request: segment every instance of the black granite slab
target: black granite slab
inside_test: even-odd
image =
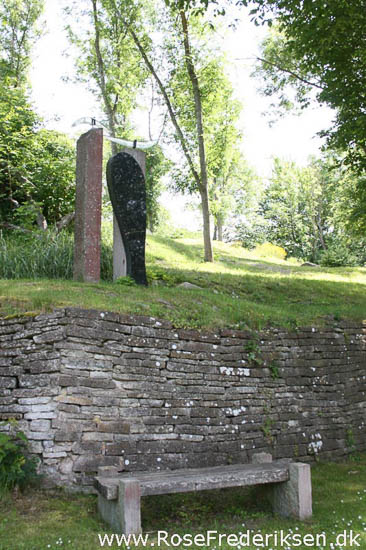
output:
[[[107,183],[111,201],[121,234],[126,254],[127,275],[132,277],[138,284],[147,285],[145,258],[146,226],[146,192],[144,175],[137,161],[129,154],[121,151],[109,159],[107,166]]]

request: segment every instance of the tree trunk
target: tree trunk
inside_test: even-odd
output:
[[[36,217],[36,222],[39,229],[43,231],[46,231],[48,227],[48,224],[46,219],[41,210],[39,210]]]
[[[204,260],[208,262],[213,262],[213,255],[211,239],[209,209],[208,184],[207,168],[206,163],[204,135],[202,116],[202,110],[201,97],[198,80],[193,63],[189,40],[188,24],[185,12],[181,9],[180,14],[183,32],[183,38],[185,53],[185,60],[188,74],[191,82],[194,100],[197,135],[199,153],[200,167],[200,190],[202,205],[203,223],[204,253]]]
[[[113,107],[112,105],[107,92],[107,87],[104,61],[101,53],[100,42],[100,35],[98,14],[97,5],[97,0],[92,0],[95,37],[94,38],[94,46],[96,54],[99,79],[98,85],[100,89],[104,104],[105,109],[108,119],[109,130],[112,137],[116,137],[116,132],[115,128],[116,124],[115,117],[116,111],[117,97]],[[112,154],[115,155],[118,151],[118,145],[111,141]]]
[[[218,241],[222,242],[223,240],[223,225],[222,220],[220,216],[218,216],[217,219],[217,225]]]
[[[135,32],[130,28],[129,30],[130,34],[146,65],[157,83],[166,104],[171,121],[177,133],[178,140],[181,145],[192,174],[197,186],[198,191],[200,188],[200,176],[195,168],[193,160],[188,149],[186,141],[175,114],[166,89],[159,77],[143,46],[140,42]]]
[[[217,240],[217,226],[215,223],[214,228],[213,241]]]
[[[327,249],[327,246],[326,246],[324,237],[323,228],[319,214],[318,213],[316,220],[316,225],[318,229],[319,234],[319,238],[322,249],[325,250]]]
[[[210,221],[209,206],[207,188],[206,190],[202,189],[201,192],[201,200],[203,219],[203,229],[204,251],[204,260],[212,262],[213,260],[213,256],[211,239],[210,228]]]

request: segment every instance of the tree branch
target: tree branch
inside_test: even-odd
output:
[[[184,153],[194,178],[199,189],[201,186],[201,182],[200,177],[195,167],[192,159],[188,150],[186,142],[183,134],[175,114],[166,90],[155,69],[148,57],[143,47],[134,31],[130,27],[129,31],[131,36],[143,59],[146,65],[156,81],[161,93],[163,96],[173,125],[176,131]]]
[[[108,118],[109,124],[109,129],[112,135],[112,137],[116,137],[115,128],[115,122],[114,117],[113,108],[110,103],[107,92],[106,87],[106,80],[104,63],[100,47],[100,38],[99,23],[97,5],[97,0],[91,0],[93,8],[93,15],[95,34],[94,44],[97,61],[98,70],[100,83],[99,84],[100,89],[103,99]],[[112,145],[112,151],[113,149],[113,143]]]
[[[61,232],[61,230],[68,226],[74,219],[75,217],[75,212],[72,212],[62,217],[60,221],[56,223],[57,234]]]
[[[188,31],[188,24],[185,12],[181,9],[180,16],[183,33],[183,39],[187,71],[191,82],[194,99],[196,122],[197,136],[199,152],[201,175],[201,186],[207,188],[207,171],[203,128],[202,117],[202,110],[201,95],[198,80],[193,63]]]
[[[282,66],[277,63],[258,57],[256,57],[257,60],[263,63],[273,66],[281,71],[285,72],[285,73],[289,74],[298,80],[309,86],[318,88],[319,89],[323,90],[326,88],[316,83],[310,81],[300,76],[294,72]]]

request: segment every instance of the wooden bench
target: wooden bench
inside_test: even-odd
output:
[[[302,520],[310,518],[312,513],[311,479],[310,468],[309,464],[291,463],[287,461],[277,461],[257,464],[240,464],[192,469],[183,469],[172,471],[123,473],[118,474],[111,468],[101,468],[95,480],[95,487],[98,492],[98,510],[104,520],[117,532],[128,534],[137,534],[141,532],[141,524],[140,501],[141,496],[197,491],[222,488],[268,484],[273,486],[273,496],[272,500],[274,513],[286,517],[290,516]]]

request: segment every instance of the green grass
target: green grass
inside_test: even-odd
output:
[[[297,326],[322,325],[332,319],[348,319],[360,321],[366,317],[366,268],[323,268],[301,267],[299,262],[266,257],[261,251],[247,251],[240,247],[222,243],[215,243],[215,263],[205,263],[202,257],[202,243],[200,237],[180,238],[175,239],[158,236],[149,236],[146,249],[147,268],[152,284],[147,288],[128,286],[107,281],[99,284],[83,284],[59,278],[34,278],[34,271],[30,270],[29,278],[0,279],[0,314],[9,315],[30,311],[47,311],[55,307],[76,306],[152,316],[171,320],[176,327],[209,328],[228,327],[258,329],[268,326],[280,326],[292,329]],[[186,290],[176,286],[185,281],[198,285],[202,289]],[[110,235],[106,235],[104,263],[110,249]]]
[[[206,492],[148,497],[142,499],[143,532],[150,534],[149,542],[157,542],[157,531],[161,530],[182,535],[186,533],[195,534],[213,530],[219,533],[245,533],[247,529],[252,529],[254,533],[269,534],[282,530],[286,533],[310,534],[315,535],[325,533],[328,544],[323,549],[329,550],[337,535],[345,530],[360,534],[360,549],[366,549],[366,455],[361,455],[356,461],[339,464],[318,464],[312,468],[313,490],[313,517],[311,521],[303,522],[273,517],[264,488],[211,491]],[[100,549],[98,534],[112,533],[111,529],[101,522],[97,514],[95,496],[71,495],[61,491],[33,491],[21,495],[4,497],[0,502],[0,550],[55,550],[61,548],[72,550],[93,550]],[[240,547],[254,550],[259,547],[251,545]],[[223,541],[222,549],[226,550],[230,547]],[[310,546],[302,545],[296,547],[304,550]],[[212,544],[210,548],[218,548],[218,544]],[[115,543],[112,548],[118,547]]]

